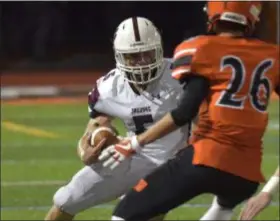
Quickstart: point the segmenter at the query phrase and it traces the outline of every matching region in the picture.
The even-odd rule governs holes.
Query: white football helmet
[[[129,82],[139,85],[145,85],[159,78],[161,74],[160,68],[163,63],[163,54],[162,41],[161,36],[157,29],[152,22],[145,18],[139,17],[133,17],[125,20],[119,25],[115,33],[114,43],[114,48],[116,63],[117,68],[121,71]]]

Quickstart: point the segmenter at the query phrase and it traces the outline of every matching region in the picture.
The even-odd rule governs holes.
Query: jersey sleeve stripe
[[[99,91],[97,87],[95,87],[88,95],[89,100],[89,104],[93,105],[93,106],[97,103],[99,96],[100,96]]]
[[[178,68],[182,66],[186,66],[191,64],[192,60],[193,55],[192,57],[192,55],[188,55],[181,57],[175,60],[173,63],[172,69],[174,69]]]
[[[178,80],[179,80],[186,74],[190,73],[191,69],[190,66],[183,66],[179,68],[178,68],[173,71],[172,72],[172,77]]]
[[[180,57],[184,56],[185,55],[192,55],[198,50],[195,48],[188,48],[190,49],[185,49],[177,51],[174,55],[173,58],[174,60],[179,58]]]

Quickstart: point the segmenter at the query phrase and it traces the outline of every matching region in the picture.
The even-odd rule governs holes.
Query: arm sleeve
[[[182,126],[192,121],[192,120],[197,114],[200,106],[203,101],[207,96],[209,91],[210,85],[209,87],[209,82],[205,77],[197,75],[193,75],[183,79],[186,81],[186,82],[182,96],[179,103],[177,107],[171,111],[171,115],[173,119],[175,124],[178,126]]]
[[[107,74],[98,79],[95,84],[90,93],[89,91],[88,98],[88,110],[90,118],[95,118],[102,114],[110,115],[110,100],[115,97],[117,96],[117,79],[115,73],[116,73],[114,68]]]
[[[100,112],[96,111],[95,108],[96,103],[97,103],[100,96],[99,91],[97,87],[97,85],[90,93],[89,91],[88,98],[88,107],[89,117],[91,118],[95,118],[99,116],[100,114]]]

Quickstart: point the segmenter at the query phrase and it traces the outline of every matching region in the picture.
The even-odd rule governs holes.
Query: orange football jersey
[[[270,44],[254,39],[250,39],[234,37],[216,36],[201,36],[182,42],[176,49],[174,55],[174,67],[171,75],[178,80],[185,78],[188,74],[195,74],[202,75],[210,81],[210,93],[201,106],[199,112],[199,117],[196,129],[194,130],[192,140],[195,150],[193,163],[211,166],[245,178],[254,181],[265,181],[261,172],[262,146],[262,140],[268,121],[267,107],[270,96],[279,84],[279,47],[275,45]]]

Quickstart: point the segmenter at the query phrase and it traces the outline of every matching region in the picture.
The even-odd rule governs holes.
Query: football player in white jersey
[[[118,168],[112,171],[103,167],[101,162],[98,162],[92,148],[87,149],[82,145],[88,145],[88,135],[96,125],[106,125],[110,124],[111,120],[116,117],[123,121],[130,136],[140,133],[151,126],[155,122],[160,119],[174,107],[177,103],[183,87],[177,81],[172,78],[170,73],[171,61],[163,58],[163,52],[161,35],[150,20],[140,17],[135,17],[124,20],[118,27],[115,34],[114,43],[114,48],[116,63],[116,68],[112,70],[106,75],[97,80],[96,85],[89,94],[89,106],[90,120],[84,134],[80,140],[78,149],[86,150],[81,157],[82,161],[87,165],[76,173],[68,184],[58,189],[53,198],[53,206],[45,217],[45,220],[72,220],[76,214],[99,204],[113,200],[125,194],[130,188],[136,184],[139,179],[146,175],[173,156],[179,148],[183,148],[188,138],[187,129],[190,125],[175,131],[171,134],[151,144],[128,160]]]
[[[88,148],[88,136],[97,125],[110,125],[113,118],[117,117],[124,122],[129,137],[140,133],[155,123],[176,106],[182,92],[182,86],[176,80],[171,77],[171,61],[163,58],[163,52],[161,36],[152,22],[145,18],[135,17],[124,20],[117,28],[114,40],[114,48],[116,63],[116,68],[112,70],[106,75],[97,80],[96,85],[89,94],[89,107],[90,119],[84,134],[79,141],[78,153],[86,166],[76,173],[68,184],[58,189],[53,198],[54,204],[46,216],[44,220],[72,220],[76,214],[99,204],[111,201],[123,195],[143,177],[168,160],[180,149],[185,146],[189,136],[190,128],[189,124],[150,144],[127,160],[114,170],[104,168],[101,162],[97,160],[95,148]],[[103,140],[97,146],[103,145]]]

